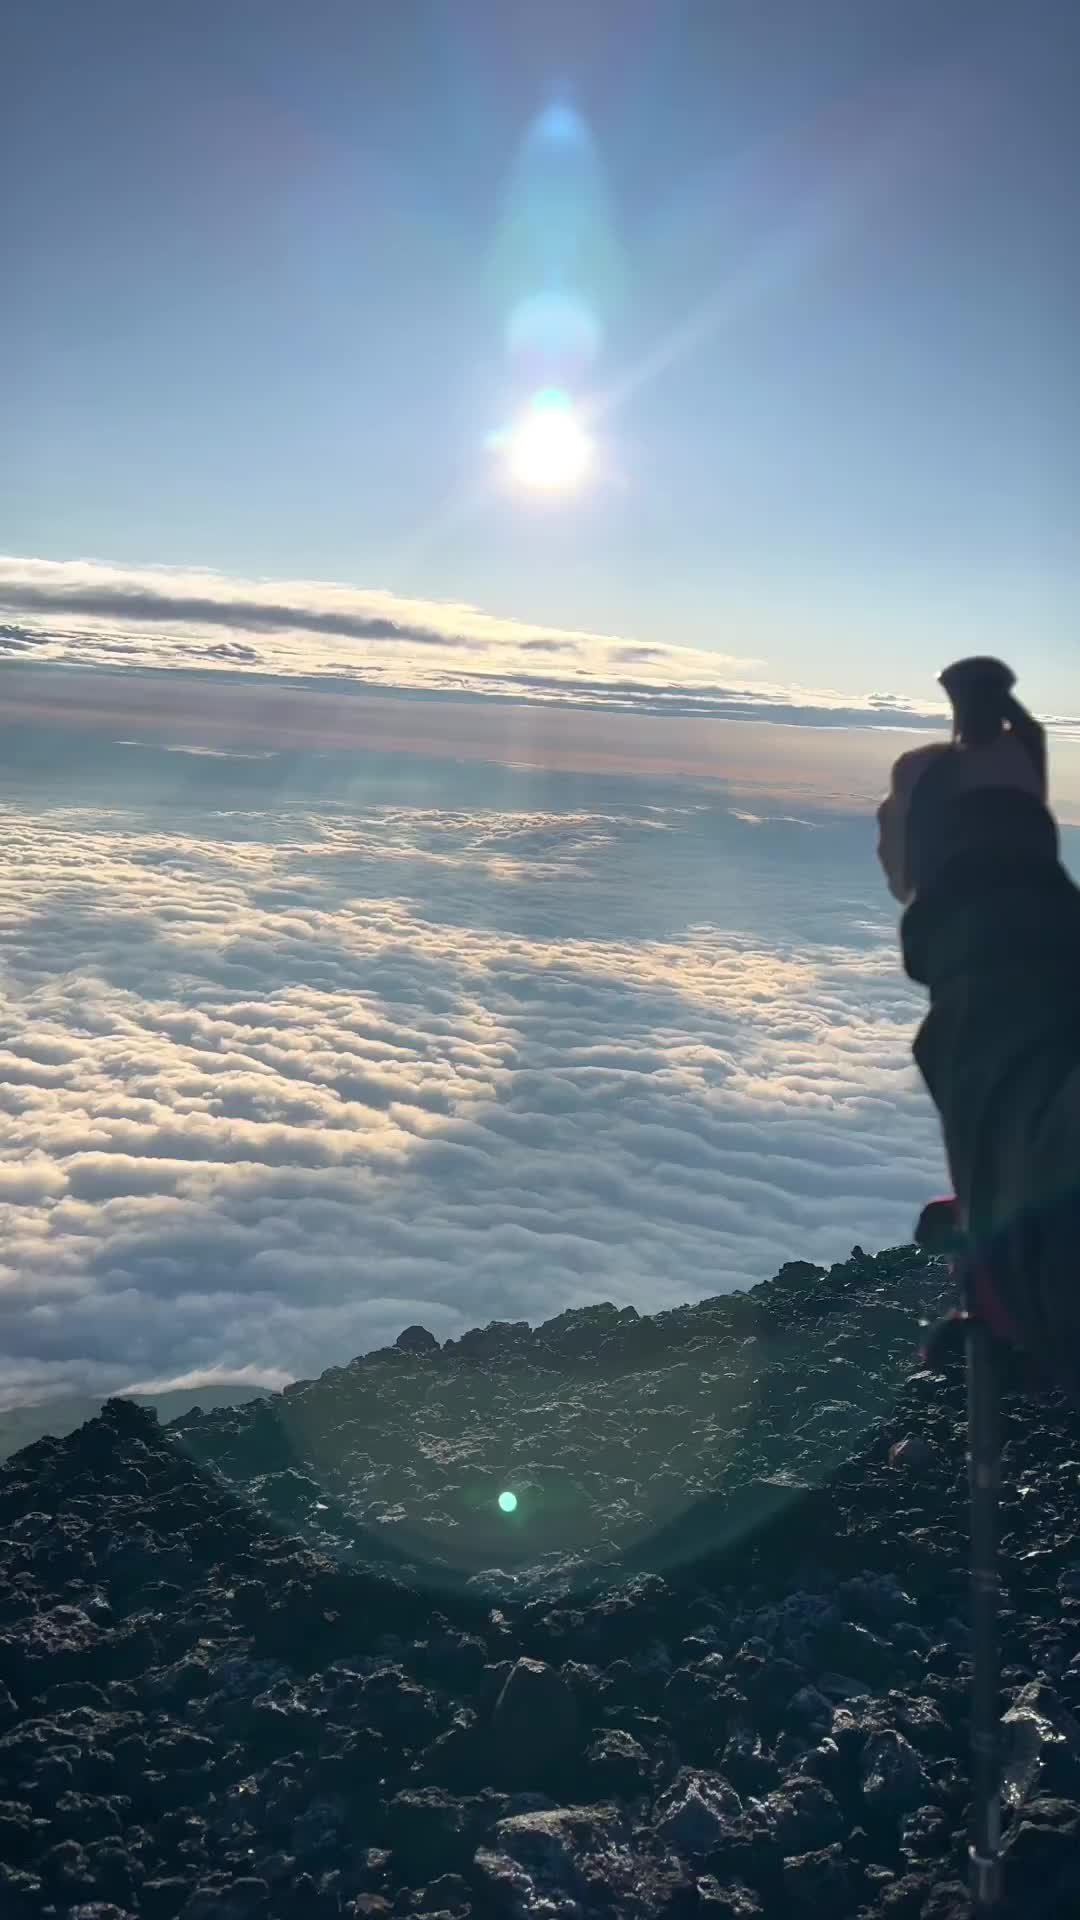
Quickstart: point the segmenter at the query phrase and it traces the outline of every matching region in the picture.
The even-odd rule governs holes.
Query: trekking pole
[[[970,1890],[976,1915],[992,1914],[1001,1901],[1000,1646],[998,1628],[999,1575],[998,1546],[1000,1472],[1000,1401],[996,1351],[990,1330],[974,1306],[969,1278],[965,1316],[969,1440],[968,1453],[971,1523],[972,1693],[971,1697],[972,1827],[969,1849]],[[971,1256],[965,1262],[966,1274],[971,1275]]]
[[[974,1259],[960,1226],[956,1200],[949,1198],[932,1201],[924,1208],[916,1230],[916,1241],[928,1251],[952,1254],[951,1271],[962,1282],[963,1303],[937,1325],[929,1328],[922,1358],[931,1369],[941,1372],[962,1346],[966,1358],[970,1529],[970,1611],[972,1635],[972,1679],[970,1701],[970,1745],[972,1761],[972,1811],[968,1853],[971,1896],[977,1920],[1000,1913],[1001,1888],[1000,1711],[1000,1657],[998,1635],[998,1499],[1000,1483],[999,1377],[994,1337],[977,1308]]]
[[[977,1252],[962,1233],[954,1201],[938,1201],[925,1208],[916,1233],[921,1244],[948,1248],[959,1255],[953,1269],[963,1281],[963,1306],[932,1335],[926,1350],[931,1364],[951,1336],[962,1335],[966,1355],[971,1556],[972,1685],[971,1692],[972,1814],[969,1850],[970,1892],[978,1920],[1001,1912],[1000,1654],[998,1627],[999,1574],[998,1547],[1000,1468],[1000,1381],[996,1343],[976,1300]],[[1008,728],[1033,758],[1044,791],[1046,773],[1044,736],[1011,694],[1016,678],[1005,664],[987,657],[957,661],[939,676],[953,707],[953,743],[958,750],[989,746]]]

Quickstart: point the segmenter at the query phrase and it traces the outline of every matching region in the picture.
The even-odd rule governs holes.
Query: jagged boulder
[[[411,1354],[430,1353],[438,1351],[439,1343],[435,1335],[421,1325],[415,1324],[406,1328],[398,1335],[394,1344],[396,1349],[402,1352]]]

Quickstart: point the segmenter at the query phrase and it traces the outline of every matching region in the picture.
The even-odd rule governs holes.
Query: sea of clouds
[[[901,974],[894,916],[873,858],[873,821],[859,807],[747,798],[716,776],[522,760],[520,727],[500,719],[485,754],[433,751],[430,742],[274,744],[281,718],[265,717],[259,746],[197,737],[218,688],[237,699],[237,674],[172,658],[191,638],[178,613],[179,635],[124,669],[63,647],[49,665],[0,667],[0,684],[12,688],[0,737],[0,1405],[76,1389],[240,1377],[277,1385],[386,1342],[416,1320],[443,1338],[493,1318],[535,1320],[601,1299],[649,1310],[759,1282],[792,1257],[827,1262],[910,1239],[916,1209],[945,1179],[938,1125],[909,1057],[923,996]],[[153,727],[133,730],[123,691],[150,666]],[[408,730],[410,702],[382,693],[383,731]],[[36,606],[32,631],[50,634],[48,610]]]
[[[112,805],[6,799],[0,905],[4,970],[0,1034],[0,1387],[104,1386],[255,1367],[267,1382],[343,1360],[419,1320],[443,1337],[494,1317],[535,1319],[604,1298],[650,1308],[757,1282],[789,1258],[841,1259],[855,1240],[884,1245],[909,1239],[915,1204],[941,1182],[937,1132],[907,1055],[918,999],[898,971],[894,926],[873,895],[868,826],[859,845],[845,820],[767,820],[709,798],[584,775],[560,802],[557,780],[409,764],[397,797],[355,796],[347,804],[237,791],[216,760],[194,761],[198,782],[148,806],[118,768]]]

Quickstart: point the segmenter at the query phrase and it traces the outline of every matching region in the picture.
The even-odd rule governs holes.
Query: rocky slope
[[[75,1435],[39,1441],[0,1467],[0,1914],[76,1920],[265,1920],[386,1913],[491,1917],[859,1914],[866,1920],[941,1920],[963,1913],[967,1657],[963,1382],[915,1370],[916,1319],[942,1299],[943,1272],[911,1248],[822,1270],[795,1264],[758,1290],[651,1318],[599,1307],[538,1327],[490,1327],[440,1349],[422,1332],[270,1400],[159,1425],[147,1411],[117,1400]],[[1080,1900],[1080,1417],[1053,1397],[1008,1404],[1004,1519],[1007,1879],[1013,1915],[1065,1916]]]
[[[99,1415],[108,1395],[58,1396],[30,1404],[22,1403],[0,1409],[0,1461],[44,1436],[62,1437]],[[195,1389],[173,1389],[158,1393],[124,1395],[139,1405],[148,1408],[163,1422],[178,1418],[196,1405],[202,1408],[239,1405],[251,1399],[265,1397],[269,1390],[243,1381]]]

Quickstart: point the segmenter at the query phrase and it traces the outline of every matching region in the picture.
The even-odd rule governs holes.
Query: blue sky
[[[975,0],[815,0],[815,5],[459,0],[377,7],[346,0],[218,0],[147,6],[143,0],[42,0],[14,10],[4,46],[11,82],[0,129],[5,274],[0,543],[11,553],[338,580],[404,595],[466,601],[508,618],[761,657],[772,679],[923,696],[945,657],[978,644],[1016,657],[1028,696],[1043,709],[1077,711],[1077,323],[1075,78],[1080,22],[1072,6]],[[524,396],[527,373],[506,351],[506,325],[533,269],[540,291],[555,262],[590,306],[599,350],[571,384],[594,414],[603,472],[575,497],[538,503],[491,484],[490,434]],[[550,229],[570,202],[542,142],[521,162],[523,136],[555,100],[577,113],[591,214],[569,268]]]

